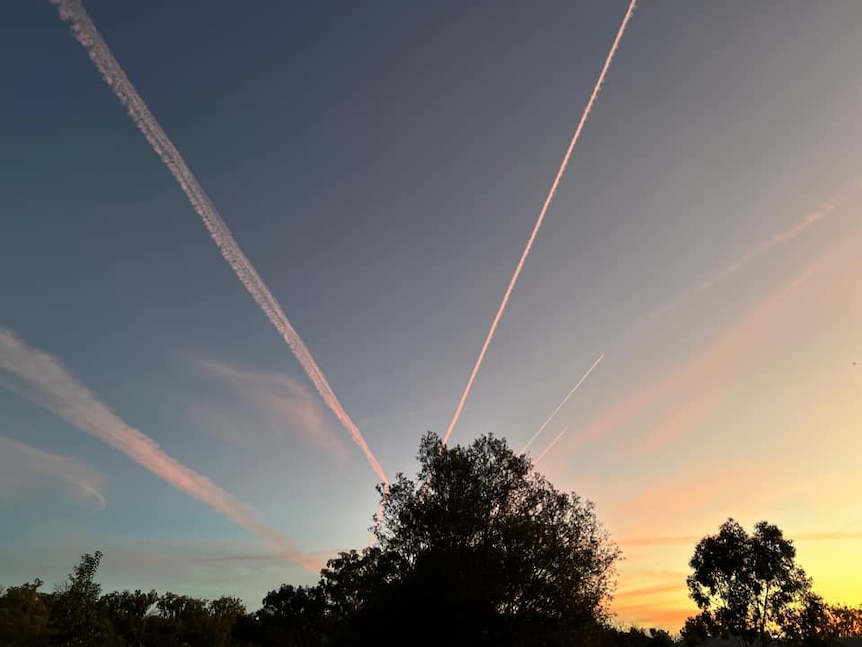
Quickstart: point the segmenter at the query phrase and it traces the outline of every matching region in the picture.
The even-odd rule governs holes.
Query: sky
[[[0,7],[0,474],[0,583],[59,582],[84,552],[105,551],[100,577],[105,588],[155,588],[209,597],[238,594],[252,607],[282,582],[312,583],[315,568],[336,551],[365,546],[378,500],[379,475],[353,437],[357,431],[388,478],[414,471],[419,439],[428,429],[443,436],[627,8],[625,1],[372,3],[84,2],[106,44],[269,291],[258,304],[227,262],[185,192],[48,0]],[[631,19],[450,439],[456,445],[492,431],[519,449],[531,439],[599,356],[603,359],[529,446],[553,484],[595,501],[598,515],[624,552],[614,606],[620,622],[677,629],[694,609],[686,594],[687,563],[697,541],[731,515],[748,527],[765,518],[793,538],[816,590],[832,602],[861,603],[862,455],[862,77],[858,64],[862,8],[858,3],[692,2],[642,2]],[[260,304],[278,302],[289,324],[278,329]]]

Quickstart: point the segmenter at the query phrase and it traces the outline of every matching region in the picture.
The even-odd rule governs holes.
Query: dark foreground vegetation
[[[478,646],[669,647],[675,640],[664,630],[615,629],[609,607],[620,552],[597,520],[592,503],[559,491],[533,470],[528,458],[516,455],[502,440],[486,435],[467,447],[446,448],[429,433],[419,449],[420,471],[415,481],[399,474],[390,490],[374,548],[343,553],[327,563],[316,586],[283,585],[267,594],[260,609],[249,614],[237,598],[225,597],[210,601],[169,593],[126,591],[103,594],[95,578],[102,554],[85,555],[63,585],[49,593],[40,591],[41,580],[0,590],[0,646],[271,646],[386,646],[463,645]],[[862,609],[829,606],[811,591],[811,581],[795,562],[795,549],[776,526],[761,522],[750,535],[731,519],[713,536],[704,538],[696,548],[687,585],[701,613],[687,621],[680,638],[693,646],[715,637],[732,637],[742,645],[777,641],[784,645],[804,647],[828,644],[838,636],[862,636]]]

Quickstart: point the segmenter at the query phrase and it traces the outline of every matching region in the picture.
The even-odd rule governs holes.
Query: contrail
[[[61,365],[57,359],[40,350],[28,346],[10,331],[0,328],[0,369],[8,373],[15,381],[3,383],[20,395],[81,430],[102,440],[181,491],[201,501],[281,552],[285,557],[310,569],[316,566],[288,537],[268,526],[236,499],[210,480],[166,454],[155,441],[117,416]]]
[[[602,353],[594,362],[586,372],[560,403],[557,407],[540,427],[533,435],[520,451],[519,454],[524,454],[531,445],[565,405],[603,359],[606,353]]]
[[[5,472],[16,469],[21,469],[28,473],[38,474],[43,477],[60,479],[72,485],[85,495],[93,497],[98,502],[94,511],[98,512],[105,509],[107,502],[101,490],[105,478],[73,457],[48,452],[4,436],[0,435],[0,471]],[[6,380],[0,383],[6,386]]]
[[[563,428],[545,449],[538,456],[533,463],[534,467],[538,466],[539,463],[556,443],[558,442],[568,429],[568,425],[563,427]]]
[[[674,308],[691,296],[705,291],[729,276],[737,272],[750,262],[763,253],[787,242],[801,234],[810,227],[829,216],[841,202],[862,188],[862,175],[844,185],[833,195],[800,221],[762,241],[697,285],[678,294],[673,298],[656,307],[648,313],[637,320],[627,332],[631,332],[641,326],[658,318]]]
[[[60,18],[69,23],[74,36],[87,51],[91,60],[115,95],[127,109],[132,120],[173,175],[224,257],[245,287],[286,342],[325,402],[361,449],[372,468],[387,488],[388,480],[381,466],[369,448],[359,429],[343,408],[307,347],[286,316],[278,302],[242,251],[217,211],[178,151],[133,86],[115,58],[79,0],[50,0],[58,9]]]
[[[477,374],[521,272],[568,164],[573,151],[596,100],[609,68],[636,5],[636,0],[631,0],[600,74],[585,108],[548,194],[529,238],[516,267],[469,378],[466,386],[443,440],[443,444],[446,444],[460,416]]]
[[[797,236],[814,224],[827,217],[835,208],[840,199],[860,185],[862,177],[843,188],[834,196],[822,204],[813,212],[806,216],[803,220],[763,241],[755,247],[745,253],[733,262],[723,268],[711,277],[701,283],[695,288],[695,292],[699,293],[709,289],[712,285],[737,272],[757,256],[776,246],[784,243]]]

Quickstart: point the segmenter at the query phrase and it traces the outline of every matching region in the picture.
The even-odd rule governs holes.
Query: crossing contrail
[[[538,456],[533,463],[533,466],[536,467],[545,456],[553,447],[560,439],[565,433],[569,429],[567,424],[554,438],[551,442]]]
[[[388,487],[388,479],[357,426],[343,408],[309,350],[286,316],[278,302],[242,251],[226,225],[180,154],[129,80],[79,0],[50,0],[58,9],[61,19],[69,23],[74,36],[87,51],[91,60],[117,98],[127,109],[132,120],[173,175],[224,257],[245,287],[290,348],[322,398],[361,449],[378,478]]]
[[[521,272],[552,201],[589,115],[593,107],[610,66],[636,5],[636,0],[631,0],[594,88],[585,108],[532,231],[505,292],[501,302],[459,402],[442,442],[446,444],[460,416],[475,379]]]
[[[72,425],[110,445],[172,486],[204,503],[278,550],[283,556],[313,571],[318,564],[297,548],[290,538],[268,526],[243,504],[208,478],[198,473],[165,453],[153,439],[128,424],[113,412],[61,365],[58,360],[45,352],[28,346],[11,331],[0,329],[0,369],[12,377],[14,381],[3,381],[5,386]]]
[[[519,454],[524,454],[531,445],[547,426],[555,417],[579,388],[583,384],[593,371],[604,358],[605,354],[603,352],[594,362],[586,372],[560,403],[557,407],[533,435],[520,451]],[[551,443],[556,442],[556,439]]]

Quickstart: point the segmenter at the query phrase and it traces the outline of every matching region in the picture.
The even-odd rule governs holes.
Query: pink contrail
[[[691,296],[705,291],[726,278],[740,270],[759,255],[798,236],[810,227],[830,215],[838,205],[850,195],[862,188],[862,175],[842,186],[833,196],[822,203],[802,220],[782,231],[772,235],[755,246],[699,284],[680,293],[668,301],[658,306],[637,320],[627,332],[631,332],[641,326],[658,318],[674,308]]]
[[[0,370],[5,371],[15,379],[14,383],[4,385],[77,428],[102,440],[181,491],[201,501],[281,552],[285,557],[312,570],[316,565],[288,537],[268,526],[236,499],[209,479],[166,454],[155,441],[117,416],[61,365],[58,360],[44,352],[28,346],[10,331],[0,329]]]
[[[555,417],[568,401],[586,380],[603,359],[606,353],[602,353],[594,362],[586,372],[560,403],[557,407],[534,434],[519,452],[520,454],[524,454],[531,445],[547,426]]]
[[[228,228],[180,154],[129,80],[79,0],[50,0],[58,9],[61,19],[70,23],[72,33],[87,51],[91,60],[115,95],[127,109],[131,118],[175,178],[226,260],[240,280],[288,345],[323,399],[360,448],[378,477],[388,487],[388,480],[381,466],[369,448],[359,429],[343,408],[307,347],[286,316],[278,302],[240,248]]]
[[[446,444],[460,416],[477,374],[517,281],[562,178],[578,140],[603,84],[608,70],[636,5],[636,0],[631,0],[608,55],[570,143],[523,252],[513,274],[469,378],[467,384],[442,442]]]
[[[568,425],[563,427],[563,428],[545,449],[538,456],[533,463],[533,466],[536,467],[545,456],[553,447],[560,439],[565,433],[568,429]]]
[[[765,240],[719,271],[711,277],[698,285],[695,289],[697,293],[705,291],[713,285],[739,270],[760,254],[797,236],[809,227],[829,215],[834,209],[841,193],[819,206],[817,210],[808,215],[805,219],[785,230],[776,234]]]

